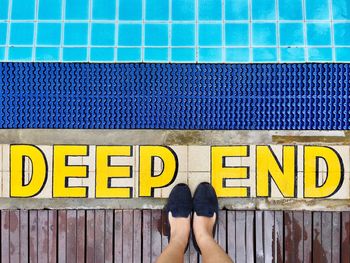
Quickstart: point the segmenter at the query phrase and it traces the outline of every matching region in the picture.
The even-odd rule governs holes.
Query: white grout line
[[[199,61],[199,29],[198,25],[199,11],[199,5],[198,1],[200,0],[195,0],[195,63],[198,63]]]
[[[113,61],[116,62],[118,61],[118,51],[119,31],[119,11],[120,1],[118,0],[116,0],[116,6],[115,23],[115,34],[114,39],[115,43],[113,51],[114,51],[114,56]]]
[[[172,26],[172,0],[168,0],[169,7],[168,8],[169,12],[168,19],[168,52],[168,62],[170,63],[172,59]]]
[[[88,17],[89,15],[88,24],[88,33],[87,42],[88,40],[87,49],[87,61],[90,62],[91,60],[91,47],[92,29],[92,20],[93,0],[89,0],[89,12]]]
[[[252,0],[248,0],[248,10],[249,28],[249,58],[249,62],[252,63],[253,61],[253,51],[252,47],[253,43],[252,44],[253,40],[252,25]]]
[[[36,47],[37,39],[38,21],[39,3],[39,1],[37,0],[35,0],[35,11],[34,22],[33,39],[32,56],[32,62],[35,62],[36,60]]]
[[[336,54],[335,45],[334,32],[333,15],[333,10],[332,6],[333,4],[332,0],[328,0],[329,6],[330,28],[331,38],[332,54],[332,61],[335,62],[336,62]]]
[[[276,35],[277,57],[277,62],[279,63],[281,62],[281,58],[280,41],[280,34],[279,17],[279,0],[275,0],[275,15],[276,21],[275,25]]]
[[[145,60],[145,27],[146,11],[146,0],[142,0],[142,33],[141,50],[141,62],[144,62]]]
[[[222,0],[222,58],[221,60],[224,64],[226,61],[226,43],[225,26],[225,0]]]
[[[60,48],[59,61],[62,62],[63,62],[63,55],[64,49],[63,51],[64,43],[64,38],[65,20],[65,14],[66,4],[66,0],[62,0],[61,15],[62,20],[61,21],[61,31]]]
[[[11,26],[11,22],[12,4],[12,0],[9,0],[8,12],[7,29],[6,43],[5,54],[5,61],[9,61],[9,48],[10,44]]]
[[[303,22],[303,26],[304,44],[304,60],[305,62],[309,62],[308,52],[307,37],[306,17],[306,5],[305,1],[307,0],[302,0],[302,10]]]

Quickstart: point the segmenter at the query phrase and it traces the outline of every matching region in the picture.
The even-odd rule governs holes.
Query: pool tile
[[[0,61],[5,61],[5,47],[0,47]]]
[[[86,23],[66,23],[64,29],[65,27],[64,34],[64,45],[87,45],[88,39],[87,40],[88,32],[88,24]]]
[[[307,26],[307,44],[312,46],[313,45],[317,46],[319,45],[323,45],[323,46],[327,45],[331,45],[331,38],[330,25],[327,23],[308,23]]]
[[[329,0],[305,0],[306,12],[306,19],[309,20],[328,20],[329,18]]]
[[[313,62],[320,62],[331,61],[332,59],[332,49],[330,48],[308,48],[308,61]]]
[[[274,48],[254,48],[253,51],[253,61],[256,62],[276,62],[277,60],[277,50]]]
[[[118,31],[118,45],[123,46],[141,46],[142,34],[142,28],[141,24],[119,24]]]
[[[334,24],[334,37],[335,45],[350,45],[350,23],[338,23]]]
[[[146,20],[168,20],[169,18],[169,0],[143,0],[146,1]]]
[[[11,19],[16,20],[32,20],[34,19],[35,11],[35,0],[12,0],[12,6]]]
[[[349,20],[350,18],[350,1],[348,0],[333,0],[332,3],[333,19],[338,20],[342,20],[346,19]]]
[[[39,4],[38,17],[39,20],[61,20],[62,16],[61,9],[62,11],[62,0],[39,0]]]
[[[226,24],[225,27],[225,36],[226,46],[248,46],[249,44],[249,30],[248,23],[235,23],[233,24]]]
[[[246,0],[226,0],[225,3],[225,20],[248,20],[248,1]]]
[[[115,24],[114,24],[93,23],[92,22],[91,37],[91,45],[96,46],[114,46],[115,44]]]
[[[58,61],[59,59],[60,48],[48,47],[37,47],[35,53],[35,57],[36,61],[49,62],[54,61]]]
[[[179,21],[190,20],[194,20],[195,18],[195,0],[172,0],[172,12],[171,17],[172,15],[172,20]]]
[[[114,61],[114,48],[91,48],[90,53],[90,60],[94,62],[110,62]]]
[[[222,49],[220,48],[199,48],[199,62],[222,62]]]
[[[0,23],[0,45],[4,45],[6,44],[7,28],[7,23]]]
[[[168,48],[145,48],[144,53],[144,61],[147,62],[164,62],[168,61]]]
[[[286,46],[287,45],[296,46],[300,46],[304,45],[303,30],[303,24],[301,23],[281,23],[279,24],[280,28],[280,45]]]
[[[336,57],[336,61],[339,62],[345,62],[350,63],[350,48],[336,48],[335,51]]]
[[[195,25],[193,24],[173,24],[172,26],[171,37],[172,35],[172,40],[171,42],[172,46],[194,46],[195,38],[194,39],[195,33]]]
[[[141,62],[142,58],[141,57],[141,48],[118,48],[117,51],[117,60],[121,62]]]
[[[271,46],[276,45],[276,24],[274,23],[254,23],[252,27],[253,33],[253,46]]]
[[[66,62],[74,62],[72,61],[81,62],[86,62],[87,60],[87,48],[64,48],[63,51],[63,61]]]
[[[37,45],[60,45],[61,37],[61,24],[59,23],[38,23],[37,32]]]
[[[142,0],[119,0],[119,20],[142,20]]]
[[[198,0],[198,8],[199,6],[198,12],[199,20],[203,20],[207,21],[214,20],[222,20],[222,1],[220,0]]]
[[[88,14],[89,8],[89,0],[65,0],[66,2],[65,7],[66,5],[65,17],[66,19],[71,20],[87,20],[89,17],[89,12]]]
[[[252,19],[257,20],[274,20],[276,19],[275,0],[252,0]]]
[[[92,19],[95,20],[115,20],[116,16],[116,1],[104,0],[92,0]]]
[[[249,48],[226,48],[225,52],[226,54],[225,62],[232,63],[232,62],[241,63],[246,63],[250,61],[250,55]]]
[[[293,0],[292,4],[290,0],[279,0],[279,19],[284,20],[302,20],[303,18],[302,0]]]
[[[199,37],[199,46],[221,46],[222,44],[222,28],[221,24],[200,24],[199,27],[199,33],[198,31]]]
[[[195,62],[195,49],[193,48],[172,48],[171,53],[171,60],[175,62]]]
[[[304,62],[305,60],[305,53],[304,48],[281,48],[280,51],[281,58],[281,62]]]
[[[32,45],[33,43],[34,29],[34,24],[26,23],[12,23],[11,26],[10,45]]]
[[[148,46],[168,46],[168,25],[166,24],[146,24],[145,27],[145,45]]]
[[[22,47],[9,47],[9,60],[14,61],[21,61],[25,62],[32,61],[32,48]]]
[[[9,0],[0,0],[0,6],[3,8],[0,8],[0,20],[7,20],[8,18],[8,14]]]

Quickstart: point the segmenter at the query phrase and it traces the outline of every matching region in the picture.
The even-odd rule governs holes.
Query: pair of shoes
[[[219,211],[218,200],[214,189],[208,182],[204,182],[199,184],[196,190],[192,199],[191,193],[189,187],[185,184],[179,184],[174,187],[169,195],[168,202],[165,208],[167,215],[171,212],[173,217],[183,217],[187,218],[193,212],[198,216],[213,217],[216,213],[216,218],[213,229],[213,236],[214,238],[218,219],[218,209]],[[193,244],[197,252],[201,253],[195,238],[192,226]],[[169,228],[169,233],[168,237],[170,241],[170,228],[169,221],[167,221]],[[186,252],[189,243],[188,242],[185,252]],[[193,225],[193,218],[191,221]]]

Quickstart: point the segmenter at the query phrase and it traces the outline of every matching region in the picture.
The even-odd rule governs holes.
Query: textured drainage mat
[[[0,63],[0,128],[103,128],[212,129],[350,129],[350,64],[244,64],[240,65],[210,64],[77,64],[52,63]]]

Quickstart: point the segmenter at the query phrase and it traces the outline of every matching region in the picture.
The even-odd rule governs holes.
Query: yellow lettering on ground
[[[45,185],[47,177],[47,164],[44,153],[37,147],[32,145],[10,145],[10,197],[32,197],[39,194],[42,190]],[[32,166],[32,171],[31,178],[28,184],[25,185],[24,180],[24,160],[26,156],[31,160]]]

